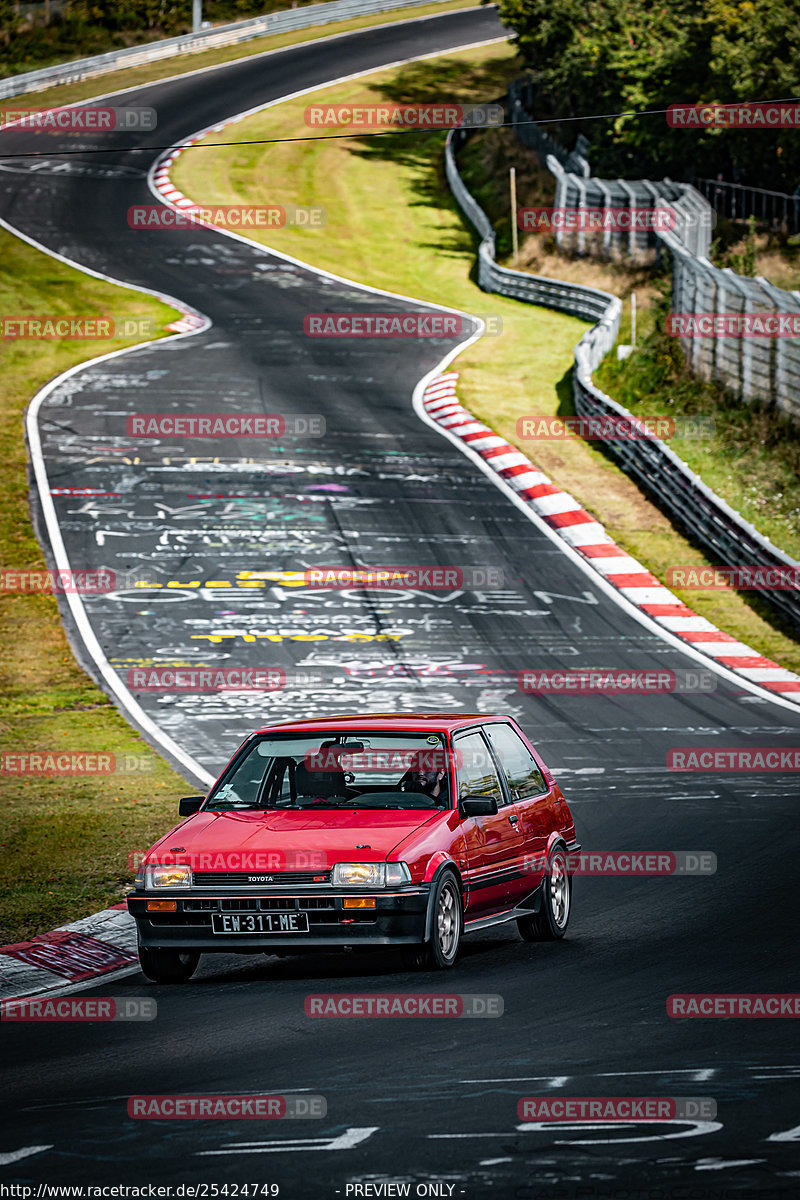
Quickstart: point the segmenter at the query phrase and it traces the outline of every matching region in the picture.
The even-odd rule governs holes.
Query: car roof
[[[351,714],[275,723],[262,727],[258,732],[277,730],[284,732],[297,730],[299,732],[315,730],[327,731],[332,730],[388,731],[393,730],[404,732],[432,729],[449,732],[478,723],[500,721],[509,722],[512,718],[503,714],[487,714],[465,713],[454,715],[450,713],[420,712],[416,713],[381,713]]]

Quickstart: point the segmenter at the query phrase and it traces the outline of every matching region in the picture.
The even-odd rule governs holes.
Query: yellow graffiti
[[[221,588],[265,588],[268,583],[291,587],[307,587],[307,580],[304,572],[279,571],[266,571],[262,572],[240,571],[232,582],[228,580],[209,580],[204,583],[200,580],[182,581],[171,580],[164,584],[141,580],[136,582],[134,587],[144,589],[154,589],[166,587],[168,589]]]
[[[224,640],[240,638],[247,643],[253,643],[259,640],[266,640],[272,642],[294,641],[305,642],[313,642],[330,640],[337,642],[350,642],[396,641],[409,634],[405,631],[374,634],[353,633],[343,634],[326,634],[322,633],[306,634],[294,634],[262,633],[252,634],[234,633],[200,634],[191,635],[191,640],[205,640],[214,644],[221,644]]]

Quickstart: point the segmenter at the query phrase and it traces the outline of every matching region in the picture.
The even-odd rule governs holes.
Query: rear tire
[[[139,946],[139,959],[141,968],[146,977],[155,983],[170,984],[184,983],[193,975],[199,963],[200,953],[193,951],[182,951],[167,949],[152,949]]]
[[[408,952],[409,965],[414,969],[429,970],[446,970],[452,968],[458,955],[463,927],[463,913],[461,893],[457,880],[449,870],[440,876],[432,899],[433,917],[430,941]]]
[[[542,884],[542,901],[540,911],[517,921],[518,932],[525,941],[547,941],[558,940],[564,937],[570,917],[572,881],[567,869],[567,860],[566,851],[561,847],[557,847],[550,855]]]

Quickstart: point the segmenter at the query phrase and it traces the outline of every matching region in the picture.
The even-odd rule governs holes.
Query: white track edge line
[[[64,381],[81,371],[99,363],[120,357],[144,346],[195,336],[211,327],[209,319],[179,300],[143,286],[124,282],[76,262],[47,247],[0,218],[0,227],[40,251],[74,269],[110,284],[152,296],[182,313],[199,317],[204,323],[195,330],[170,335],[166,338],[151,339],[77,363],[61,373],[38,390],[27,406],[25,417],[31,459],[53,557],[59,570],[69,570],[70,566],[51,495],[38,424],[38,414],[44,400]],[[65,598],[86,649],[122,709],[165,750],[203,782],[213,783],[215,778],[165,734],[144,711],[109,663],[93,631],[80,595],[76,593],[65,593]]]

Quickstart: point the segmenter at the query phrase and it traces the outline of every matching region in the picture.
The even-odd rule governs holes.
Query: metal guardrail
[[[495,260],[495,234],[489,219],[466,188],[456,166],[454,151],[463,144],[467,137],[467,130],[459,128],[450,131],[446,143],[446,172],[449,184],[459,204],[481,236],[479,251],[479,284],[486,291],[499,293],[534,304],[539,304],[588,319],[599,320],[605,315],[610,305],[618,305],[621,314],[621,302],[617,297],[597,289],[500,267]],[[619,312],[615,320],[618,328]]]
[[[613,244],[635,261],[655,247],[658,255],[665,248],[671,255],[673,279],[672,312],[692,316],[727,314],[746,317],[763,313],[800,314],[800,292],[778,289],[763,277],[750,278],[716,266],[708,259],[715,213],[708,201],[692,186],[667,180],[610,180],[593,177],[585,155],[589,148],[585,138],[580,147],[579,169],[571,169],[569,153],[536,125],[526,105],[531,103],[532,85],[522,78],[509,85],[509,107],[515,132],[524,145],[532,146],[556,179],[555,205],[573,208],[653,207],[669,209],[673,227],[642,231],[604,233],[602,253],[608,254]],[[730,392],[746,403],[760,398],[771,402],[795,421],[800,421],[800,339],[786,336],[737,336],[723,331],[706,334],[683,332],[679,337],[682,352],[694,372],[703,379],[719,379]],[[558,245],[584,253],[599,252],[583,230],[567,233],[560,229],[556,235]]]
[[[763,222],[767,222],[773,225],[785,225],[789,234],[800,232],[800,191],[794,195],[721,180],[695,178],[693,182],[698,191],[705,197],[717,212],[733,220],[742,220],[752,215]]]
[[[163,59],[243,43],[256,38],[315,25],[333,23],[360,16],[444,1],[440,0],[328,0],[327,3],[267,14],[247,20],[141,45],[121,49],[41,69],[0,80],[0,100],[95,77],[121,69],[159,61]]]
[[[622,308],[621,298],[594,288],[549,279],[502,267],[495,262],[495,234],[488,217],[466,187],[458,170],[454,151],[467,140],[467,132],[459,128],[448,133],[445,151],[446,178],[458,203],[479,234],[479,282],[483,290],[552,308],[597,322],[579,340],[574,351],[573,392],[575,409],[579,416],[602,417],[612,415],[636,423],[637,418],[595,386],[591,375],[617,339]],[[661,440],[607,441],[606,448],[620,465],[658,504],[700,544],[727,566],[798,567],[798,563],[776,547],[711,489]],[[800,592],[759,591],[760,595],[800,627]],[[674,239],[682,254],[689,253]]]
[[[800,420],[800,339],[793,337],[719,336],[680,336],[679,340],[685,357],[694,372],[704,378],[720,380],[726,388],[746,401],[759,397],[771,399],[778,408],[796,421]],[[800,314],[800,291],[787,292],[774,286],[764,277],[744,277],[727,268],[718,268],[706,258],[692,256],[668,231],[658,235],[671,251],[673,268],[672,308],[674,313],[731,313],[747,317],[763,313]]]
[[[570,152],[531,118],[534,89],[532,82],[522,78],[511,81],[508,90],[508,103],[512,127],[518,140],[535,151],[539,160],[556,178],[555,208],[648,209],[668,205],[675,234],[692,254],[708,255],[715,213],[706,200],[691,185],[670,181],[604,179],[593,176],[587,156],[591,145],[582,133],[578,135],[574,151]],[[658,253],[660,247],[655,230],[640,230],[632,220],[626,231],[603,229],[602,253],[608,257],[613,247],[635,261],[650,252]],[[556,231],[556,242],[560,247],[573,249],[581,255],[587,252],[587,233],[584,227],[572,232],[561,228]]]

